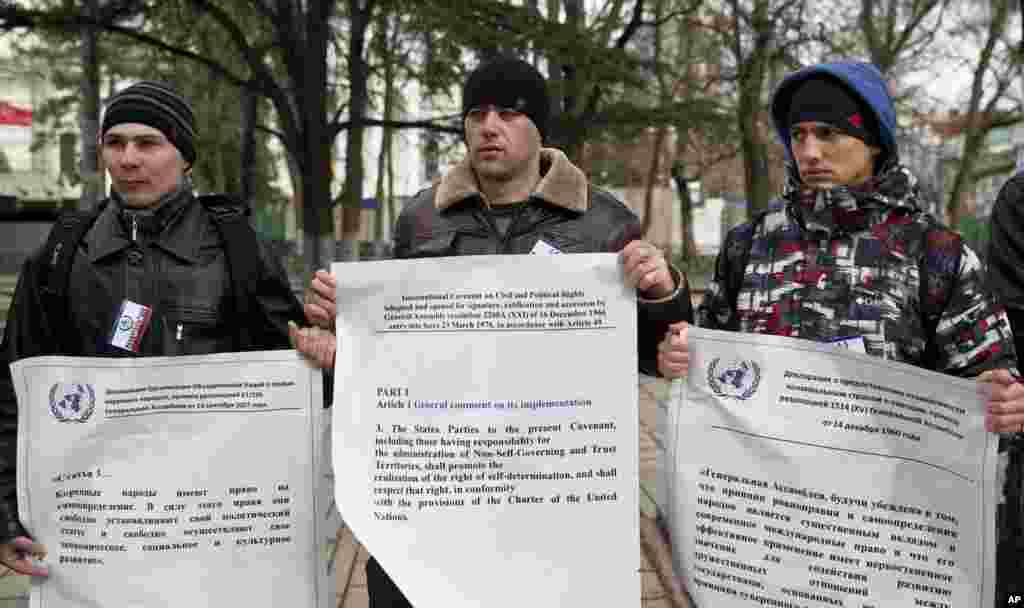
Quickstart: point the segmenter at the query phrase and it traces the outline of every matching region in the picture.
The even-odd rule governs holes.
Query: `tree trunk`
[[[746,82],[741,85],[739,108],[739,120],[747,202],[748,217],[752,217],[756,213],[767,208],[771,197],[771,188],[767,168],[767,148],[761,138],[757,128],[757,117],[760,106],[760,78],[750,82]]]
[[[566,63],[561,65],[561,74],[564,94],[562,100],[561,115],[563,119],[561,123],[566,129],[558,140],[565,154],[575,163],[579,163],[582,155],[584,138],[582,126],[579,122],[579,117],[582,111],[580,101],[582,97],[582,89],[577,66],[571,63]],[[583,31],[584,15],[582,0],[563,0],[563,8],[566,16],[565,23],[569,30],[579,32]]]
[[[302,198],[305,269],[308,278],[317,269],[326,268],[334,258],[334,228],[330,187],[330,142],[326,136],[328,132],[326,98],[328,42],[330,36],[329,15],[328,0],[311,1],[305,15],[306,44],[308,60],[304,63],[302,74],[303,86],[297,97],[301,134],[299,164],[302,170]]]
[[[424,181],[429,183],[438,177],[439,171],[440,142],[437,132],[430,130],[425,130],[421,136],[423,144],[423,159]],[[435,59],[434,52],[433,34],[428,31],[423,34],[425,51],[424,56],[425,69],[429,72],[432,68]],[[422,106],[426,115],[432,115],[436,108],[433,97],[434,91],[429,86],[424,88]]]
[[[363,124],[369,100],[368,82],[369,72],[365,57],[366,36],[372,13],[372,2],[365,0],[349,0],[350,22],[348,60],[349,104],[349,126],[346,136],[346,169],[345,184],[342,206],[348,209],[359,209],[363,198],[364,165],[363,154],[365,128]],[[356,239],[361,226],[361,214],[351,213],[343,213],[342,239]]]
[[[105,187],[105,178],[99,167],[98,148],[100,101],[99,96],[100,74],[96,28],[88,24],[82,26],[81,57],[83,74],[79,83],[81,99],[80,108],[81,157],[79,162],[82,190],[78,205],[79,210],[91,209],[103,198]],[[89,17],[96,18],[99,9],[97,0],[85,0],[85,8]]]
[[[675,165],[671,172],[679,197],[682,240],[680,254],[683,261],[688,261],[696,256],[696,247],[693,232],[692,211],[693,205],[689,186],[685,176],[685,169],[681,166]]]
[[[241,101],[240,166],[240,181],[239,194],[242,200],[250,207],[254,207],[253,195],[255,191],[254,184],[256,173],[256,142],[255,129],[258,122],[258,98],[249,88],[242,88],[241,93]]]
[[[381,145],[378,157],[376,197],[378,205],[374,215],[373,248],[374,257],[379,257],[380,245],[384,239],[384,227],[387,221],[385,201],[393,195],[388,178],[388,168],[394,129],[383,126],[381,136]],[[384,83],[383,102],[383,119],[389,122],[393,117],[394,77],[393,63],[390,56],[391,48],[391,29],[388,17],[383,17],[378,21],[380,30],[378,33],[381,53],[384,58],[383,63],[383,79]]]
[[[982,131],[977,135],[969,129],[965,136],[961,157],[945,209],[948,225],[956,228],[964,211],[963,198],[969,187],[974,184],[973,173],[977,157],[982,148],[987,131]]]
[[[642,230],[641,234],[646,238],[648,232],[653,222],[654,200],[654,191],[657,184],[658,176],[660,169],[662,151],[668,130],[667,125],[657,128],[652,146],[652,154],[646,182],[645,194],[643,207],[644,211],[642,222]]]

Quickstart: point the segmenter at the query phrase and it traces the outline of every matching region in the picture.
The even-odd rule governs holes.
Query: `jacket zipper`
[[[516,212],[503,235],[497,234],[501,239],[501,249],[500,253],[505,254],[509,253],[509,243],[513,233],[513,229],[516,228],[529,202],[527,202],[524,206],[519,208]],[[492,231],[496,231],[492,223]]]

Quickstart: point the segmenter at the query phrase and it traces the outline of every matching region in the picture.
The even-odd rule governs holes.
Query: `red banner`
[[[32,126],[32,110],[21,108],[7,102],[0,101],[0,125],[28,126]]]

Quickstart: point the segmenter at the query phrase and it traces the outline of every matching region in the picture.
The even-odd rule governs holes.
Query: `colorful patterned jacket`
[[[919,203],[916,177],[899,163],[895,137],[896,115],[884,78],[873,65],[845,61],[811,66],[795,72],[781,82],[771,101],[771,117],[788,156],[788,181],[783,196],[752,221],[728,233],[711,284],[697,313],[698,323],[704,327],[790,336],[820,341],[862,336],[869,354],[967,378],[989,368],[1017,367],[1012,333],[1004,310],[991,298],[986,290],[978,257],[954,232],[938,224]],[[839,80],[873,112],[881,151],[873,179],[855,188],[839,187],[811,192],[802,186],[792,158],[788,125],[790,95],[801,82],[813,76]]]
[[[942,226],[917,206],[915,178],[904,168],[896,166],[858,190],[843,188],[801,195],[795,187],[757,218],[730,231],[717,261],[714,277],[697,312],[700,327],[790,336],[822,342],[862,335],[869,354],[963,377],[972,377],[989,368],[1016,366],[1011,330],[1005,312],[985,291],[979,258],[954,232]]]

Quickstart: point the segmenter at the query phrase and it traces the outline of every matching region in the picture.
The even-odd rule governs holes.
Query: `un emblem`
[[[131,316],[127,315],[122,315],[118,323],[118,327],[119,331],[123,332],[127,332],[131,330],[134,325],[134,321]]]
[[[61,422],[73,422],[84,423],[92,416],[95,406],[95,395],[92,386],[88,384],[70,383],[56,383],[51,387],[49,395],[50,411],[54,418]]]
[[[707,371],[707,383],[716,395],[743,400],[749,399],[755,394],[761,380],[760,368],[757,363],[751,360],[738,360],[722,364],[721,358],[716,358],[711,361]]]

